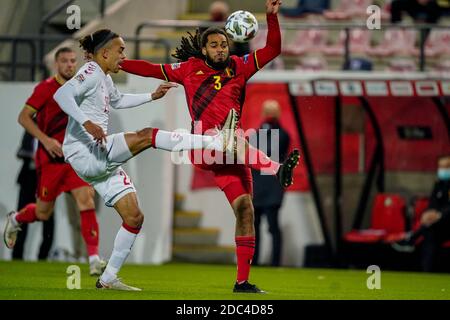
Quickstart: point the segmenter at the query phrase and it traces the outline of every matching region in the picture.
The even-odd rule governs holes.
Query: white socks
[[[100,257],[97,255],[91,255],[93,256],[89,256],[89,264],[91,265],[96,262],[100,261]]]
[[[169,132],[163,130],[159,130],[156,134],[154,144],[156,148],[161,149],[168,151],[180,151],[197,149],[201,149],[221,151],[223,150],[223,144],[222,135],[217,134],[213,136],[191,134],[187,133]]]
[[[128,256],[135,241],[137,234],[132,233],[127,231],[122,225],[115,238],[113,251],[105,270],[101,276],[100,280],[104,283],[110,283],[117,278],[117,274],[121,268]]]

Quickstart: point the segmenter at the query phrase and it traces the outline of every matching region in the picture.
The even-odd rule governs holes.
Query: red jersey
[[[53,98],[54,94],[61,86],[56,76],[47,79],[38,84],[35,88],[33,93],[26,103],[27,106],[36,111],[37,127],[48,136],[57,140],[62,144],[64,139],[65,131],[68,121],[68,116],[61,110],[59,106]],[[36,166],[38,167],[44,164],[52,162],[64,162],[63,158],[52,158],[40,142],[36,154]]]
[[[268,30],[266,47],[241,57],[231,56],[229,66],[224,70],[216,70],[207,65],[205,60],[197,58],[191,58],[187,61],[179,63],[158,65],[144,61],[128,60],[124,61],[121,66],[124,71],[143,76],[157,78],[178,83],[184,86],[191,119],[196,122],[194,130],[195,133],[202,133],[215,126],[221,126],[232,108],[241,114],[245,98],[245,90],[246,82],[261,68],[281,53],[281,35],[277,16],[273,14],[267,14]]]
[[[208,66],[204,60],[196,58],[192,58],[185,62],[168,65],[163,65],[162,69],[168,81],[179,83],[185,87],[185,92],[191,118],[196,124],[196,128],[202,129],[193,131],[201,133],[217,125],[219,126],[223,124],[230,110],[233,108],[240,114],[244,103],[246,82],[258,69],[255,62],[254,55],[247,55],[241,58],[233,55],[230,60],[230,65],[224,70],[218,71]]]

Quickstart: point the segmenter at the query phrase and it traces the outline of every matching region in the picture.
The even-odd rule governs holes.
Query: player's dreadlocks
[[[187,37],[182,37],[180,46],[176,48],[176,52],[172,56],[182,62],[187,60],[192,57],[203,59],[205,58],[202,53],[202,48],[206,46],[208,40],[208,36],[212,34],[220,34],[224,35],[229,43],[229,39],[227,34],[223,29],[215,27],[209,27],[202,34],[198,28],[193,36],[189,31]]]
[[[187,61],[190,57],[203,58],[200,45],[200,39],[201,35],[199,30],[198,28],[193,36],[191,32],[187,32],[188,36],[181,38],[181,46],[176,48],[176,52],[172,56],[180,61]]]

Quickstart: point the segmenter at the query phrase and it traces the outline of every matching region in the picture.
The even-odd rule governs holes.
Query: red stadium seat
[[[418,68],[416,62],[411,58],[395,58],[391,60],[390,60],[387,67],[387,71],[399,73],[406,73],[413,72],[417,71]]]
[[[450,54],[450,31],[445,29],[433,29],[427,38],[425,45],[425,53],[427,57],[436,57]],[[414,53],[417,57],[421,54],[419,48],[415,48]]]
[[[345,241],[349,242],[368,243],[373,243],[388,239],[391,240],[400,237],[405,231],[405,220],[404,218],[406,206],[405,201],[401,196],[394,194],[386,194],[381,193],[376,195],[372,209],[371,224],[370,229],[360,230],[352,230],[344,236]]]
[[[322,57],[320,56],[312,56],[310,57],[306,57],[301,59],[298,64],[294,67],[296,70],[309,71],[318,71],[327,69],[328,67],[327,61]]]
[[[365,29],[352,29],[350,32],[350,52],[355,53],[365,54],[369,50],[370,46],[370,41],[372,33]],[[345,49],[344,45],[346,36],[345,31],[341,31],[339,38],[338,43],[324,47],[322,51],[327,55],[332,56],[341,56],[345,53]]]
[[[415,231],[419,229],[420,225],[421,216],[424,211],[428,208],[429,203],[429,199],[426,197],[418,197],[414,202],[414,213],[413,220],[411,226],[412,226],[412,230]]]
[[[420,225],[421,217],[425,210],[428,208],[429,204],[429,199],[426,197],[420,197],[415,200],[414,205],[414,214],[412,224],[412,230],[415,231],[419,229]],[[444,248],[450,248],[450,241],[447,241],[442,244],[443,249]],[[417,244],[419,243],[423,240],[420,237],[416,243]]]
[[[415,44],[417,36],[417,32],[414,30],[398,28],[387,29],[384,34],[383,39],[379,45],[373,47],[368,50],[368,54],[379,57],[396,56],[412,56],[417,52],[417,48],[415,48]]]
[[[328,31],[323,29],[310,29],[306,30],[298,30],[293,41],[291,42],[282,50],[284,55],[301,55],[307,53],[316,53],[322,51],[326,44],[328,35]]]

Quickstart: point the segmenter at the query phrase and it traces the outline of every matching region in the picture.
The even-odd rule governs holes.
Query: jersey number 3
[[[221,78],[220,76],[214,76],[215,84],[214,88],[218,91],[221,90],[222,87]]]

